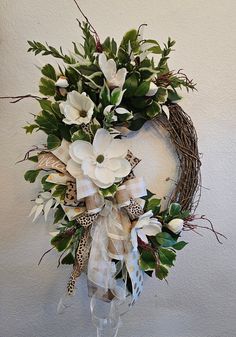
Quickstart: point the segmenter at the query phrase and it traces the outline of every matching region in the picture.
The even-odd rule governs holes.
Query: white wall
[[[144,292],[140,300],[124,320],[124,326],[120,330],[120,337],[235,337],[236,333],[235,238],[235,124],[236,23],[235,18],[236,4],[235,0],[134,0],[130,1],[98,0],[89,1],[81,0],[81,5],[93,22],[102,38],[109,34],[119,40],[125,31],[142,23],[148,23],[147,36],[164,42],[170,36],[178,41],[170,62],[172,68],[184,68],[187,74],[196,80],[199,89],[197,93],[184,94],[183,107],[191,116],[198,131],[200,150],[203,154],[202,163],[203,185],[210,190],[204,189],[198,213],[207,215],[219,230],[227,235],[228,239],[223,246],[218,245],[211,233],[204,232],[204,238],[187,232],[183,238],[191,243],[178,255],[175,269],[171,271],[168,285],[155,279],[147,279]],[[0,168],[1,192],[0,215],[1,219],[0,242],[0,302],[0,337],[91,337],[96,335],[90,321],[89,308],[85,281],[81,279],[77,299],[72,309],[62,316],[56,314],[57,302],[63,292],[70,269],[69,267],[56,268],[57,254],[52,252],[38,268],[37,263],[42,253],[49,248],[49,225],[40,220],[33,224],[27,216],[32,206],[30,201],[35,195],[38,187],[24,182],[23,174],[31,165],[27,163],[16,165],[30,146],[44,141],[43,135],[26,136],[21,128],[30,117],[30,113],[38,112],[38,105],[32,101],[25,101],[15,105],[0,101],[1,164]],[[62,45],[65,49],[70,48],[72,40],[80,41],[80,33],[75,18],[79,15],[72,0],[23,0],[19,1],[1,0],[1,35],[0,39],[1,95],[14,95],[37,91],[39,72],[33,64],[46,62],[47,58],[26,53],[26,40],[46,41],[56,46]],[[160,133],[154,133],[150,126],[150,134],[147,128],[135,137],[146,141],[135,152],[143,157],[138,173],[146,175],[149,185],[159,194],[163,196],[170,187],[164,180],[169,175],[174,175],[174,161],[171,147]],[[151,155],[154,159],[153,164],[149,166]]]

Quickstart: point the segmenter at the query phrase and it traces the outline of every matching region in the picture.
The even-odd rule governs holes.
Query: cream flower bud
[[[146,94],[146,96],[151,97],[149,96],[154,96],[156,93],[158,89],[158,88],[152,81],[150,84],[149,90]]]
[[[183,219],[181,219],[177,218],[172,220],[166,225],[169,230],[176,234],[178,234],[182,231],[184,222]]]
[[[64,76],[60,76],[56,82],[55,85],[58,87],[62,88],[66,88],[70,85],[69,84],[66,77]]]

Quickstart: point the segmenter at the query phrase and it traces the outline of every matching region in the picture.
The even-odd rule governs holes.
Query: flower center
[[[80,116],[83,117],[87,117],[87,111],[83,110],[80,111]]]
[[[102,163],[103,162],[105,158],[104,155],[101,154],[97,156],[96,160],[98,163]]]

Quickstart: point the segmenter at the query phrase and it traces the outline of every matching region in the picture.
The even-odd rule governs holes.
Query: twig
[[[54,249],[56,248],[54,247],[51,248],[44,253],[41,257],[38,263],[38,267],[39,266],[43,259],[45,255]]]
[[[27,94],[26,95],[12,96],[0,96],[0,99],[10,99],[14,100],[9,103],[16,103],[26,98],[32,98],[38,100],[47,99],[47,97],[40,97],[35,95]]]
[[[96,30],[89,20],[88,18],[82,10],[80,6],[77,1],[78,0],[73,0],[76,6],[81,14],[89,25],[90,25],[91,31],[95,36],[97,42],[100,42],[100,39],[98,34]]]

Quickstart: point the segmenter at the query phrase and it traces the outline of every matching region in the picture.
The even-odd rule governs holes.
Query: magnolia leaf
[[[61,200],[64,200],[66,191],[67,190],[67,186],[65,185],[57,185],[54,190],[53,194],[51,195],[54,197],[60,197]]]
[[[52,238],[51,243],[58,251],[59,252],[60,252],[66,249],[69,245],[73,237],[67,234],[61,233]]]
[[[169,89],[168,90],[168,99],[173,102],[178,101],[182,99],[182,95],[181,97],[175,90]]]
[[[147,82],[145,81],[141,83],[138,87],[135,92],[135,96],[145,96],[149,90],[150,84],[150,82]]]
[[[154,216],[159,213],[161,206],[161,199],[158,199],[155,198],[148,200],[145,209],[146,207],[147,211],[151,210],[152,211]]]
[[[159,87],[156,94],[156,100],[161,104],[165,103],[168,97],[168,92],[166,88],[160,87]]]
[[[48,134],[47,143],[47,148],[50,150],[54,149],[60,146],[61,145],[61,141],[57,136],[50,134],[49,136]]]
[[[176,241],[169,233],[165,232],[161,232],[156,235],[156,239],[157,243],[163,247],[171,247],[176,244]]]
[[[146,250],[141,253],[140,260],[139,259],[140,266],[144,271],[151,270],[155,270],[157,264],[155,255],[153,255],[153,253],[149,251]]]
[[[65,256],[61,261],[61,264],[73,264],[74,262],[74,257],[72,253],[71,252]]]
[[[175,250],[182,250],[188,243],[184,241],[179,241],[181,242],[178,242],[172,246]]]
[[[172,217],[174,217],[180,214],[181,210],[181,205],[177,203],[174,203],[170,204],[170,205],[168,209],[169,215]]]
[[[166,278],[168,274],[168,270],[165,266],[161,265],[158,265],[156,268],[155,273],[156,277],[161,280],[165,279]]]
[[[149,105],[146,111],[146,113],[149,118],[153,118],[157,116],[161,111],[161,106],[156,102],[154,100],[150,106]]]
[[[175,264],[173,263],[176,258],[176,253],[172,250],[164,248],[158,248],[159,258],[162,264],[166,265],[171,267],[172,266]]]
[[[140,76],[141,75],[137,72],[133,72],[126,80],[124,84],[124,89],[126,89],[126,91],[124,95],[126,97],[130,97],[134,95],[134,93],[136,90],[137,89]]]
[[[116,193],[118,186],[115,184],[113,184],[113,185],[109,187],[104,189],[100,188],[100,191],[104,197],[110,197],[114,196],[115,192]]]
[[[61,206],[59,205],[54,215],[54,222],[52,223],[56,224],[58,223],[64,218],[65,214],[65,213]]]

